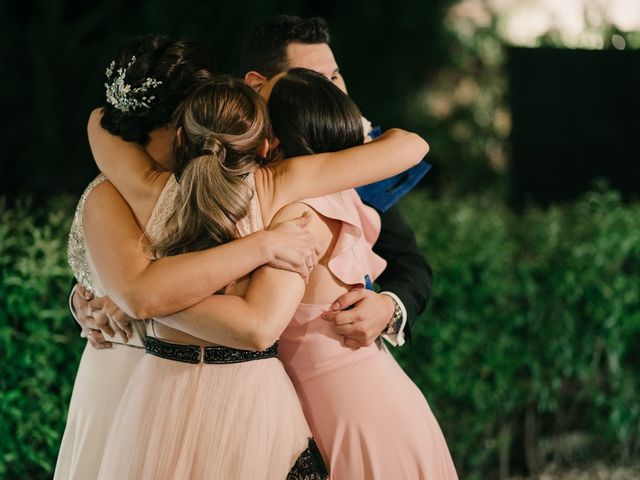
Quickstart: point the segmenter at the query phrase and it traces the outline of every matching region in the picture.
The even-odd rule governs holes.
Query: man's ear
[[[270,146],[269,140],[268,139],[264,139],[262,145],[258,148],[257,153],[260,158],[265,159],[266,159],[269,152]]]
[[[183,144],[183,131],[182,127],[178,127],[176,131],[177,142],[179,146]]]
[[[244,81],[256,91],[260,91],[261,87],[267,82],[267,78],[261,74],[255,71],[250,71],[245,74]]]

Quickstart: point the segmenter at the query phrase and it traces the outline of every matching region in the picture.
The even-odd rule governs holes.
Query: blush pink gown
[[[279,356],[292,380],[302,404],[305,414],[332,478],[339,480],[403,480],[438,480],[457,479],[456,471],[443,434],[423,394],[400,367],[381,340],[369,346],[354,350],[344,346],[330,324],[319,317],[330,305],[301,304],[292,321],[280,338]],[[351,285],[364,283],[365,274],[369,274],[373,281],[384,269],[387,263],[371,251],[380,231],[380,219],[376,212],[363,204],[354,189],[336,194],[303,201],[325,217],[343,222],[329,265],[331,272],[344,283]]]
[[[121,394],[118,407],[111,421],[111,430],[107,438],[98,475],[85,479],[114,480],[256,480],[313,479],[325,478],[315,470],[293,475],[290,471],[300,458],[304,460],[311,434],[295,391],[280,361],[276,357],[247,362],[223,364],[185,363],[145,353],[141,360],[131,367],[129,383]],[[161,219],[172,213],[179,186],[172,175],[158,202],[156,223],[161,229],[164,223]],[[263,228],[257,196],[253,196],[246,218],[238,222],[238,230],[243,236]],[[302,466],[313,467],[307,460]],[[253,174],[246,181],[253,183]]]

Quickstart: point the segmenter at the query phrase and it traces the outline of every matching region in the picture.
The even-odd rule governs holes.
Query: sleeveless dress
[[[160,340],[150,336],[147,340],[149,353],[136,365],[118,408],[106,446],[98,479],[219,479],[223,480],[292,479],[323,480],[326,476],[319,452],[316,456],[311,434],[294,388],[274,350],[272,357],[238,363],[205,364],[198,360],[192,363],[156,356],[158,346],[168,351],[185,348],[167,338]],[[248,216],[238,224],[238,231],[243,236],[263,228],[258,199],[254,193]],[[173,201],[172,192],[179,188],[173,175],[166,188],[169,192],[159,203]],[[223,348],[237,356],[247,355],[247,351]],[[169,210],[158,204],[158,210]],[[253,183],[253,174],[246,180]]]
[[[353,350],[343,345],[340,337],[320,315],[330,309],[330,305],[301,304],[279,341],[279,356],[294,384],[315,439],[333,479],[344,480],[367,479],[417,480],[421,479],[438,480],[456,479],[457,475],[444,436],[422,393],[400,367],[380,339],[370,346]],[[364,284],[366,274],[373,280],[384,270],[386,263],[371,250],[380,232],[380,218],[374,210],[364,205],[354,189],[335,194],[302,201],[324,216],[339,221],[342,225],[328,268],[339,280],[348,285]]]
[[[143,340],[144,334],[144,322],[133,322],[133,335],[127,345],[118,342],[118,338],[114,338],[113,348],[101,350],[94,349],[87,341],[79,366],[68,411],[66,425],[59,452],[54,475],[55,480],[84,480],[96,478],[105,444],[120,398],[128,383],[132,369],[144,356]],[[96,296],[102,296],[106,294],[87,251],[83,231],[83,213],[85,203],[92,189],[107,179],[101,175],[89,184],[80,199],[76,209],[70,232],[68,246],[68,256],[69,264],[78,282]]]

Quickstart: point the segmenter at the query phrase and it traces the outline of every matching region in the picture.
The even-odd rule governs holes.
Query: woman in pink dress
[[[400,367],[380,339],[372,345],[354,350],[344,345],[343,339],[322,316],[337,298],[355,286],[365,286],[367,275],[374,281],[385,268],[386,262],[371,250],[380,232],[380,219],[375,210],[364,205],[355,191],[351,189],[331,195],[304,200],[300,209],[312,208],[310,228],[320,246],[320,261],[312,273],[302,301],[289,325],[280,337],[279,356],[294,384],[306,416],[332,478],[340,480],[363,479],[445,480],[458,477],[442,432],[424,396]],[[359,110],[326,82],[325,88],[311,88],[311,85],[324,84],[319,75],[310,71],[295,69],[290,71],[273,86],[268,103],[274,129],[286,156],[308,155],[343,149],[363,141]],[[324,105],[323,114],[308,115],[311,105]]]

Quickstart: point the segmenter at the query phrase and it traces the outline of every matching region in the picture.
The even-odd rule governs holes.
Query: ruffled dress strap
[[[374,252],[372,248],[379,236],[381,225],[380,217],[374,209],[365,205],[354,189],[329,195],[304,200],[300,202],[308,205],[320,214],[328,218],[342,222],[341,228],[328,264],[330,271],[342,282],[349,285],[364,285],[367,274],[373,282],[383,272],[387,264],[385,260]]]

